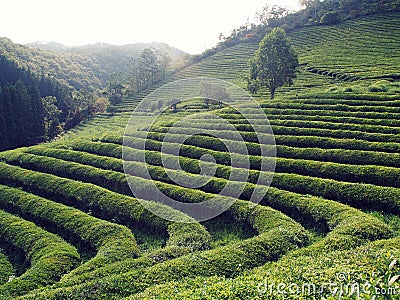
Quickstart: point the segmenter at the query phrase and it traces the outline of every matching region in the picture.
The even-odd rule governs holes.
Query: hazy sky
[[[164,42],[191,53],[198,53],[215,45],[221,32],[228,34],[234,28],[244,24],[248,18],[253,22],[255,13],[260,10],[266,3],[270,5],[277,4],[293,9],[298,9],[298,0],[202,0],[198,1],[186,0],[115,0],[109,1],[91,0],[1,0],[0,37],[7,37],[18,43],[26,43],[36,41],[54,41],[70,46],[104,42],[118,45],[139,42]]]

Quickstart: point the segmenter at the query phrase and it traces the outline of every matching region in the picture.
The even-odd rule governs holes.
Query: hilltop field
[[[178,103],[175,113],[167,109],[151,127],[148,122],[164,106],[155,102],[148,110],[135,115],[135,131],[124,138],[130,148],[123,151],[129,158],[128,164],[122,161],[123,137],[128,120],[140,101],[166,83],[194,77],[222,78],[245,89],[249,60],[258,46],[258,42],[241,43],[218,52],[175,73],[156,86],[129,97],[110,111],[92,118],[49,143],[0,152],[0,299],[399,299],[400,243],[400,40],[399,13],[389,13],[350,20],[334,26],[315,26],[289,31],[288,36],[298,54],[301,67],[293,86],[279,88],[275,100],[269,100],[267,92],[257,95],[257,101],[271,124],[276,144],[275,172],[270,187],[257,184],[260,177],[273,175],[260,168],[262,148],[251,126],[261,120],[257,112],[246,118],[229,106],[207,105],[202,99],[192,99]],[[188,215],[149,199],[135,199],[127,183],[133,181],[144,191],[154,183],[160,191],[177,201],[195,203],[217,196],[223,202],[230,197],[219,194],[230,180],[230,154],[224,144],[236,145],[232,131],[239,132],[249,152],[249,173],[238,200],[221,215],[205,222],[196,222]],[[216,174],[200,188],[192,189],[175,184],[170,174],[180,176],[182,171],[163,168],[162,146],[179,141],[181,135],[190,133],[194,129],[201,129],[205,133],[186,140],[179,153],[179,162],[185,174],[194,177],[200,173],[199,158],[205,155],[212,155],[216,163]],[[156,216],[141,206],[143,201],[152,207],[186,223],[175,223]],[[248,205],[253,191],[266,192],[258,205]],[[230,126],[225,126],[216,118],[202,118],[202,112],[227,120]],[[162,142],[172,125],[175,129],[169,142]],[[188,122],[182,118],[196,114],[196,121]],[[213,135],[223,132],[224,139],[217,140]],[[147,135],[146,150],[139,147]],[[173,160],[175,154],[168,154],[166,159]],[[149,172],[151,180],[144,176],[145,170]]]

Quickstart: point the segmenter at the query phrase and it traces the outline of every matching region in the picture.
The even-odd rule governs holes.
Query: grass
[[[21,299],[100,299],[259,299],[267,297],[256,288],[266,280],[275,284],[337,282],[338,273],[346,273],[352,281],[362,283],[368,280],[378,287],[388,287],[388,281],[399,271],[398,264],[391,263],[399,256],[400,93],[396,78],[400,64],[398,14],[387,14],[348,21],[336,26],[307,27],[288,33],[303,65],[293,86],[280,88],[274,101],[267,100],[265,91],[256,97],[270,121],[275,136],[277,157],[275,175],[270,189],[260,180],[271,178],[271,173],[259,171],[261,162],[272,162],[260,150],[275,150],[271,145],[260,145],[248,121],[230,107],[206,106],[202,98],[178,103],[176,112],[169,110],[159,116],[153,127],[149,124],[159,110],[156,102],[144,112],[134,114],[136,131],[130,132],[128,153],[131,161],[124,166],[131,171],[126,178],[121,157],[122,137],[132,112],[140,101],[162,84],[132,96],[109,112],[91,119],[50,143],[0,153],[0,210],[0,239],[6,254],[0,253],[0,298],[22,295]],[[251,168],[243,189],[234,205],[223,216],[200,223],[181,212],[144,198],[156,210],[166,212],[172,217],[194,222],[185,224],[163,220],[144,209],[127,186],[128,179],[144,190],[150,187],[150,181],[142,175],[148,169],[158,189],[176,200],[190,203],[212,198],[218,204],[230,199],[219,194],[232,171],[245,172],[242,165],[231,168],[227,143],[233,147],[232,152],[240,152],[233,131],[243,136],[251,156],[236,155],[242,160],[249,159]],[[164,83],[195,76],[218,77],[245,87],[244,77],[248,62],[258,43],[243,43],[223,50],[176,73]],[[201,114],[192,122],[180,122],[170,144],[197,128],[204,133],[186,140],[178,159],[184,172],[163,168],[160,151],[166,132],[183,117],[202,112],[214,114],[230,122],[232,126],[226,128],[214,119],[204,119]],[[78,255],[74,267],[49,259],[46,269],[30,262],[44,258],[23,243],[31,229]],[[215,175],[203,186],[193,189],[176,184],[169,175],[184,176],[193,181],[201,178],[198,160],[202,154],[211,154],[217,162]],[[146,163],[139,160],[142,150],[136,148],[147,133],[149,138],[146,144]],[[247,204],[254,190],[262,194],[261,202],[253,208]],[[91,257],[78,257],[84,243],[94,251]],[[57,275],[43,281],[39,272],[56,271]],[[250,121],[263,124],[259,114],[249,113]],[[17,284],[27,276],[33,280],[33,285]],[[6,283],[12,273],[19,276],[13,284]],[[168,161],[176,158],[172,153],[162,156]],[[16,250],[20,255],[11,260],[11,250]],[[33,278],[29,277],[35,267],[39,271]],[[338,296],[325,291],[325,298]],[[223,135],[221,140],[212,136],[216,133]],[[240,187],[241,180],[232,183]]]

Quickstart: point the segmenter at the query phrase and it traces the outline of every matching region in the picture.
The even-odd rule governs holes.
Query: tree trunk
[[[271,99],[272,101],[275,97],[275,89],[271,89],[270,94],[271,92]]]

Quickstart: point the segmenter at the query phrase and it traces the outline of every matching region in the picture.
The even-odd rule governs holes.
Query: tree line
[[[170,65],[171,59],[167,53],[151,47],[152,48],[146,48],[142,50],[139,56],[131,58],[129,63],[130,71],[127,75],[124,76],[120,74],[113,74],[103,94],[106,97],[110,100],[110,103],[114,105],[122,103],[124,95],[128,93],[133,94],[143,91],[153,86],[160,81],[164,80],[170,70]]]
[[[130,86],[135,92],[139,92],[148,88],[152,86],[156,83],[160,81],[165,79],[167,72],[170,60],[167,54],[160,51],[154,48],[145,48],[141,53],[139,57],[131,60],[131,72],[129,77],[130,81]]]
[[[45,74],[35,75],[30,71],[18,66],[15,62],[7,60],[4,56],[0,56],[0,150],[2,150],[39,143],[53,138],[64,130],[72,127],[91,115],[104,111],[109,103],[106,99],[97,97],[93,93],[82,91],[79,92],[67,86],[55,78]]]

